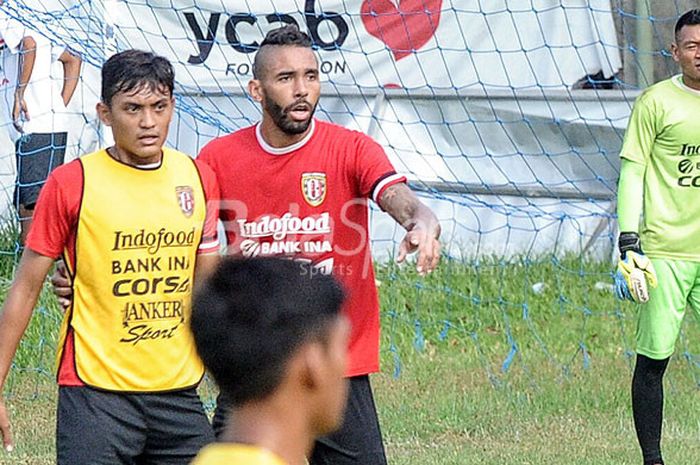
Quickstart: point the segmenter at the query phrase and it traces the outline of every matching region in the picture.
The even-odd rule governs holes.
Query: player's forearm
[[[0,390],[3,386],[19,343],[28,325],[46,275],[53,261],[52,259],[38,254],[29,249],[24,250],[15,278],[4,303],[0,315]]]
[[[202,253],[197,255],[197,257],[194,274],[194,288],[196,291],[214,271],[219,263],[220,259],[218,252],[212,253]]]
[[[617,209],[619,230],[622,232],[639,232],[639,222],[643,207],[644,182],[645,166],[641,164],[632,162],[623,158],[621,166],[620,177],[618,186]]]
[[[38,296],[38,292],[33,293],[24,285],[13,284],[9,292],[0,316],[0,388],[3,387],[13,359],[20,341],[31,319],[32,311]]]
[[[438,220],[434,213],[425,205],[421,202],[406,184],[402,183],[398,183],[387,188],[384,192],[379,200],[379,205],[409,232],[417,226],[424,228],[432,237],[439,238],[440,232],[440,225]]]
[[[76,89],[78,84],[82,60],[78,56],[66,51],[64,51],[59,60],[63,63],[64,73],[64,80],[61,94],[64,104],[67,106],[72,98]]]
[[[22,39],[19,58],[19,77],[16,89],[16,95],[19,97],[23,97],[26,87],[30,81],[34,66],[36,55],[36,41],[31,37],[27,36]]]

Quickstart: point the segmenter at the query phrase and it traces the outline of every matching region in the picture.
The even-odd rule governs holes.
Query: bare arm
[[[66,50],[60,55],[59,60],[63,63],[64,79],[61,95],[64,103],[67,106],[74,94],[78,83],[82,61],[80,57]]]
[[[417,270],[421,275],[432,272],[436,267],[440,258],[440,247],[439,238],[441,229],[438,219],[432,211],[420,201],[407,185],[402,182],[391,186],[386,189],[379,200],[380,207],[389,214],[406,229],[407,233],[400,245],[397,261],[402,262],[407,254],[418,251]]]
[[[220,256],[217,252],[213,253],[199,254],[197,256],[194,274],[194,290],[198,289],[209,276],[211,275],[218,265],[220,260]]]
[[[16,88],[12,116],[16,128],[21,132],[21,125],[18,123],[22,114],[26,120],[29,120],[29,115],[26,103],[24,99],[24,94],[31,77],[33,71],[36,55],[36,41],[30,36],[25,36],[21,42],[19,50],[19,77]]]
[[[29,249],[24,250],[15,278],[4,303],[0,317],[0,393],[1,393],[17,348],[30,320],[34,306],[41,290],[46,275],[53,263],[53,259],[36,253]],[[2,396],[0,394],[0,431],[5,449],[10,451],[13,445],[9,419]]]
[[[56,266],[50,280],[53,292],[56,295],[57,299],[63,310],[66,310],[70,305],[72,301],[72,296],[73,292],[71,279],[63,259],[56,262]]]

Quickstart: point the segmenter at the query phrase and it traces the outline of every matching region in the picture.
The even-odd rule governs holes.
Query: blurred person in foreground
[[[276,258],[259,258],[243,259],[227,258],[199,290],[194,297],[191,325],[197,349],[206,367],[231,402],[231,412],[218,442],[204,447],[192,465],[302,465],[313,447],[315,437],[334,431],[340,424],[347,396],[347,381],[344,377],[347,360],[347,347],[350,330],[348,321],[341,311],[344,294],[339,284],[330,276],[314,273],[309,264]]]

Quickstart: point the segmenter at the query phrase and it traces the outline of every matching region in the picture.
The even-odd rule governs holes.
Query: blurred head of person
[[[267,258],[236,259],[228,258],[223,261],[215,272],[196,293],[193,303],[191,326],[197,349],[206,367],[221,389],[232,400],[234,420],[238,409],[258,409],[261,415],[275,416],[278,411],[283,424],[301,424],[310,434],[309,447],[316,437],[332,431],[340,426],[347,396],[345,375],[349,332],[349,322],[340,310],[345,297],[342,288],[334,278],[323,274],[308,264],[287,259]]]

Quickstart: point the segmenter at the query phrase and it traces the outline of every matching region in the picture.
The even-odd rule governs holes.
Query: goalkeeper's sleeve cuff
[[[621,232],[619,236],[618,243],[619,250],[621,258],[624,259],[626,255],[626,252],[630,251],[634,252],[638,254],[643,254],[641,246],[641,241],[639,235],[635,232]]]

